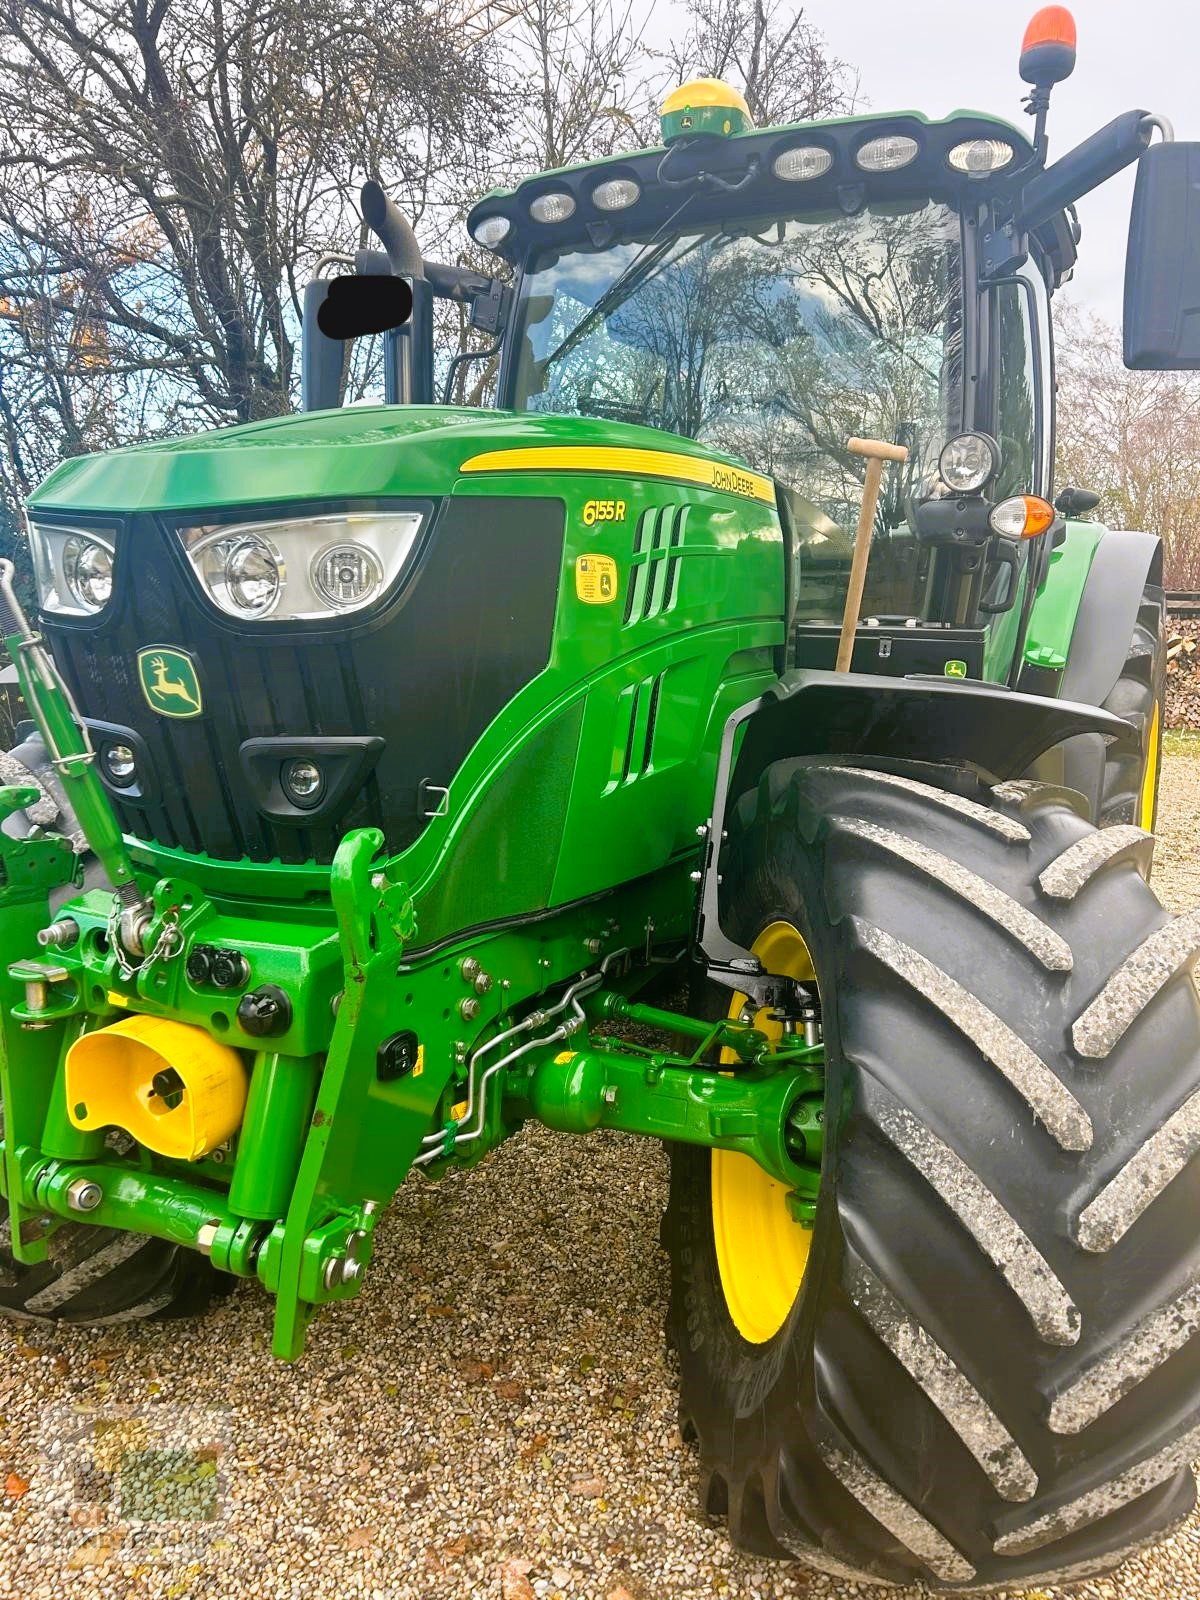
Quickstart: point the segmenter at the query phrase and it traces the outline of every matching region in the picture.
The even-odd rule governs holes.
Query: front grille
[[[85,718],[131,728],[144,742],[154,778],[144,803],[113,797],[123,830],[136,837],[225,860],[328,863],[345,832],[367,824],[383,828],[390,850],[405,848],[427,823],[417,807],[421,784],[446,786],[489,721],[548,661],[562,557],[563,511],[559,501],[473,497],[443,502],[413,570],[380,614],[350,623],[238,625],[206,604],[167,527],[151,516],[131,519],[118,533],[114,600],[97,622],[43,618],[45,635]],[[250,738],[377,736],[385,741],[377,763],[341,815],[321,825],[294,825],[261,814],[245,782],[239,749]],[[164,718],[150,710],[139,686],[136,653],[149,645],[188,650],[195,661],[204,696],[204,716],[187,720]]]

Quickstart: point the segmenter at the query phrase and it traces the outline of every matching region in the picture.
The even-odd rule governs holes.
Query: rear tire
[[[848,1577],[946,1589],[1075,1581],[1108,1568],[1185,1517],[1196,1496],[1189,1464],[1200,1448],[1200,1312],[1200,1096],[1200,1007],[1189,969],[1200,942],[1200,916],[1171,920],[1144,881],[1146,841],[1104,839],[1062,791],[1028,784],[984,786],[926,768],[923,784],[820,762],[779,762],[735,809],[723,862],[726,929],[747,947],[773,921],[793,922],[810,948],[823,1001],[827,1063],[826,1144],[810,1261],[792,1310],[774,1336],[755,1344],[737,1332],[722,1291],[713,1230],[710,1153],[675,1146],[664,1240],[671,1258],[670,1336],[680,1356],[682,1422],[699,1443],[705,1509],[726,1516],[734,1543]]]
[[[1111,745],[1106,753],[1096,822],[1102,827],[1132,823],[1152,832],[1156,821],[1161,764],[1161,745],[1165,702],[1167,647],[1164,591],[1156,585],[1146,585],[1122,675],[1104,702],[1104,708],[1132,722],[1138,732],[1137,752],[1118,756]]]

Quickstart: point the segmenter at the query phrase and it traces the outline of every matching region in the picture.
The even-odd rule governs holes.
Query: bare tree
[[[776,0],[691,0],[689,31],[673,68],[647,49],[634,0],[459,0],[127,0],[0,0],[9,45],[0,66],[0,504],[10,511],[57,460],[86,450],[287,411],[296,401],[301,287],[322,255],[367,242],[354,201],[362,177],[379,176],[413,217],[428,251],[494,270],[495,261],[463,238],[462,223],[471,201],[497,183],[655,140],[655,107],[667,80],[709,70],[741,79],[759,121],[843,110],[852,87],[804,15]],[[454,397],[473,404],[487,398],[495,362],[462,369]],[[459,306],[439,312],[449,349],[479,347]],[[356,350],[346,393],[351,400],[369,393],[371,350]]]
[[[853,110],[858,92],[858,79],[847,64],[831,54],[825,38],[794,0],[687,0],[688,30],[667,54],[677,80],[704,74],[733,82],[743,90],[752,118],[759,125],[783,124],[843,114]]]
[[[463,174],[462,204],[448,224],[461,225],[472,202],[493,186],[512,186],[530,174],[605,156],[655,142],[663,65],[644,43],[645,16],[631,0],[508,0],[506,26],[496,32],[493,68],[497,99],[504,108],[493,138],[479,143],[469,154]],[[459,368],[452,398],[466,405],[482,404],[492,396],[499,363],[495,356]],[[444,351],[482,350],[493,341],[471,333],[463,307],[443,305],[439,312],[439,335]],[[496,258],[468,242],[459,246],[457,260],[485,272],[497,271]]]
[[[646,75],[651,63],[644,41],[645,14],[637,21],[634,0],[530,0],[499,41],[507,79],[505,130],[496,153],[512,176],[564,166],[636,146],[654,97]]]
[[[1082,312],[1068,303],[1056,308],[1058,401],[1056,468],[1057,482],[1092,489],[1102,495],[1098,514],[1113,526],[1145,530],[1162,536],[1166,552],[1166,583],[1169,588],[1200,590],[1200,381],[1185,374],[1129,371],[1123,366],[1119,331],[1099,318]]]
[[[831,55],[821,34],[789,0],[688,0],[685,32],[666,54],[649,51],[644,38],[646,11],[639,16],[631,0],[527,0],[499,43],[504,99],[508,112],[489,158],[495,181],[513,183],[523,175],[658,142],[657,113],[664,92],[679,81],[702,74],[727,77],[743,85],[752,114],[759,124],[832,115],[850,109],[857,87],[847,67]],[[472,404],[486,394],[495,363],[463,373],[457,395]],[[460,348],[468,347],[468,335],[460,328]],[[487,264],[482,252],[474,264]]]
[[[44,468],[44,451],[60,456],[150,434],[272,415],[290,408],[295,387],[300,288],[320,253],[363,240],[352,196],[364,176],[381,175],[417,216],[457,177],[465,136],[491,132],[486,46],[463,56],[460,40],[436,8],[390,0],[192,0],[3,0],[8,46],[0,70],[0,424],[7,447],[9,494],[23,492]]]

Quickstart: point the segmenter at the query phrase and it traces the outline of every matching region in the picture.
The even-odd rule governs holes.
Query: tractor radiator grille
[[[427,824],[421,784],[446,786],[488,723],[548,662],[562,559],[563,515],[561,501],[472,497],[443,502],[411,573],[382,609],[354,622],[239,626],[207,605],[170,529],[151,516],[132,519],[118,534],[113,602],[97,620],[43,619],[44,632],[85,719],[135,733],[150,769],[143,799],[129,800],[110,788],[122,827],[132,836],[220,859],[328,863],[344,833],[365,824],[382,828],[392,851],[406,847]],[[260,810],[247,781],[241,748],[246,739],[382,738],[383,752],[338,814],[319,827],[281,820]],[[146,646],[174,647],[191,653],[203,694],[204,715],[187,719],[163,718],[150,709],[139,683],[136,653]],[[202,522],[212,515],[197,511],[188,521]]]

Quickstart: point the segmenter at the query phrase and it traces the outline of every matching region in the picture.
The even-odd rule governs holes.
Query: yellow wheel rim
[[[1152,831],[1155,819],[1157,782],[1161,742],[1160,709],[1156,701],[1151,721],[1145,769],[1140,793],[1139,808],[1139,824],[1145,831]]]
[[[788,1188],[765,1172],[753,1159],[741,1153],[713,1150],[711,1161],[712,1222],[718,1269],[729,1315],[742,1338],[757,1345],[770,1340],[785,1323],[799,1292],[808,1262],[812,1235],[793,1218],[787,1204]],[[763,929],[751,949],[769,971],[809,983],[816,978],[806,941],[791,923],[777,920]],[[782,1026],[759,1011],[753,1024],[770,1038],[780,1037]],[[739,1017],[747,997],[735,994],[729,1015]]]

